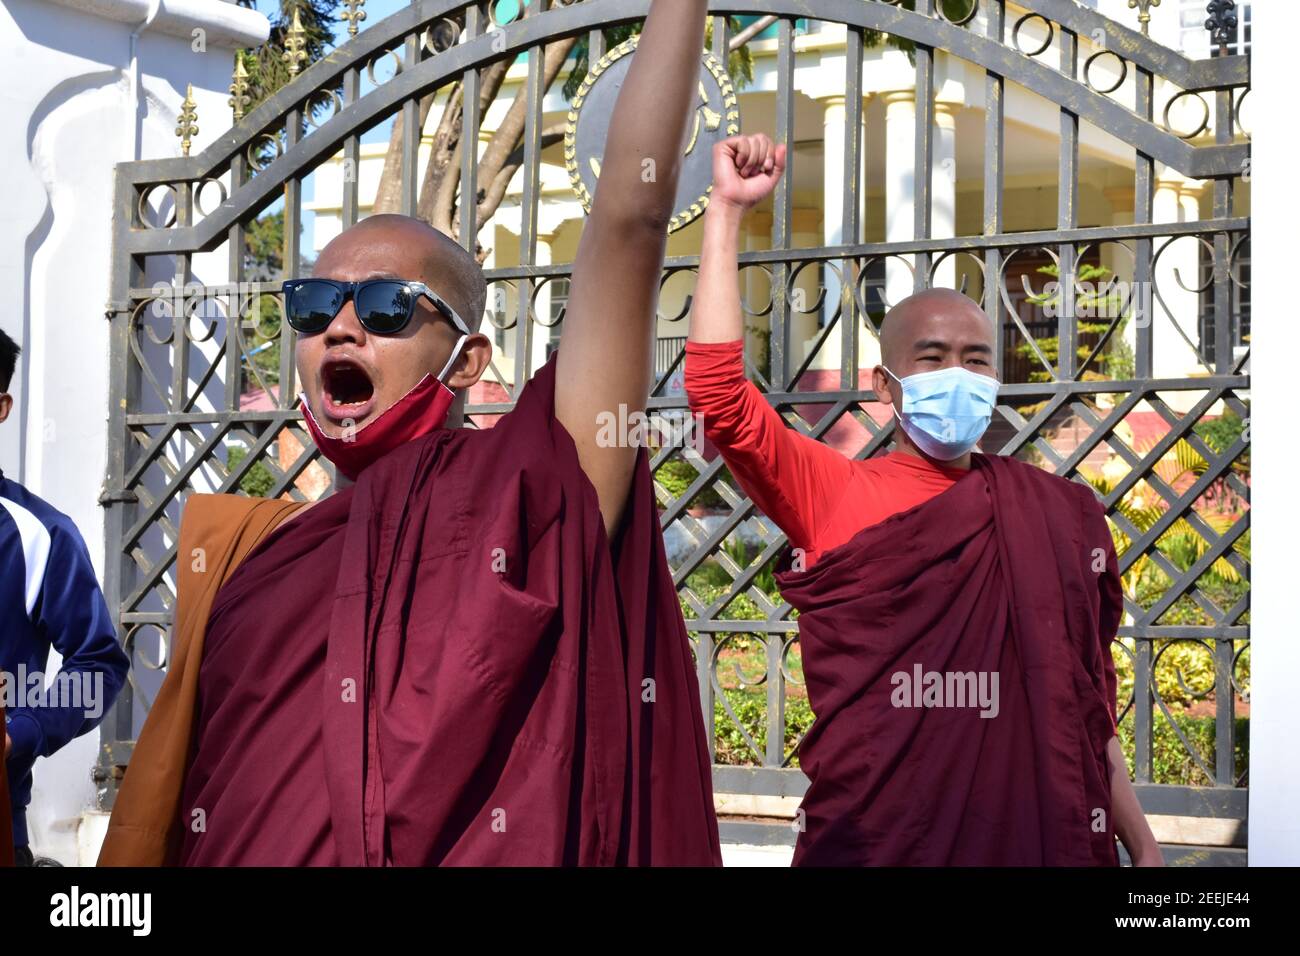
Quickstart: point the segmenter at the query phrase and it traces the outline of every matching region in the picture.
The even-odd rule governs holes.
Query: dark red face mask
[[[437,376],[427,374],[405,395],[368,424],[359,429],[347,429],[342,437],[327,437],[314,417],[304,393],[299,396],[307,428],[322,455],[335,464],[339,473],[354,481],[366,467],[403,444],[426,436],[444,427],[455,393],[441,381],[459,355],[467,336],[462,336],[442,372]]]

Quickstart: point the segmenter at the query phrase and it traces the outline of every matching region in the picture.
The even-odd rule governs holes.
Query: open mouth
[[[326,362],[322,368],[322,406],[327,415],[337,420],[350,419],[357,422],[368,411],[374,397],[374,385],[366,371],[354,361],[343,359]]]

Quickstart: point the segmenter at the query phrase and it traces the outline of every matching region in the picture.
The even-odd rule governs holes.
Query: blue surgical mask
[[[998,380],[958,366],[914,374],[901,379],[886,368],[887,372],[901,384],[901,414],[898,401],[894,402],[894,411],[907,435],[920,450],[930,457],[942,461],[954,460],[973,449],[990,423],[999,387]]]

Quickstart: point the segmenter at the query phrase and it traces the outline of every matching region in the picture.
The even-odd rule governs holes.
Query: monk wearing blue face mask
[[[1012,459],[975,451],[997,405],[992,325],[977,303],[953,290],[929,289],[901,301],[885,317],[871,386],[897,419],[893,452],[855,461],[789,427],[745,375],[737,269],[738,227],[744,213],[773,189],[784,168],[785,152],[762,134],[732,138],[714,147],[714,177],[686,357],[686,387],[691,405],[742,488],[789,537],[792,549],[778,581],[785,599],[798,609],[803,668],[816,721],[800,746],[800,765],[811,781],[801,808],[795,865],[1116,865],[1118,836],[1138,865],[1159,865],[1162,857],[1137,801],[1115,733],[1116,680],[1110,649],[1123,609],[1117,564],[1103,510],[1090,489]]]

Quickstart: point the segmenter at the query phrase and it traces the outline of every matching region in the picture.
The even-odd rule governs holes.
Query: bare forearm
[[[1143,812],[1128,773],[1127,767],[1118,738],[1112,738],[1107,747],[1111,785],[1111,810],[1115,824],[1115,831],[1136,865],[1160,865],[1163,861],[1161,852]]]
[[[689,333],[690,340],[701,343],[731,342],[743,338],[743,324],[738,286],[738,268],[739,228],[744,212],[733,206],[715,203],[709,206],[704,216],[703,243],[697,284],[691,311]]]
[[[603,448],[596,441],[600,417],[626,407],[629,413],[643,410],[648,396],[659,282],[692,99],[696,94],[707,0],[655,0],[614,107],[592,209],[579,242],[557,364],[556,416],[574,438],[582,467],[596,490],[607,529],[612,530],[621,518],[638,449],[625,443]]]
[[[637,48],[611,117],[601,168],[600,183],[616,182],[615,188],[597,188],[591,215],[614,223],[647,224],[662,234],[672,216],[685,136],[699,84],[699,71],[707,0],[654,0],[640,37]]]

